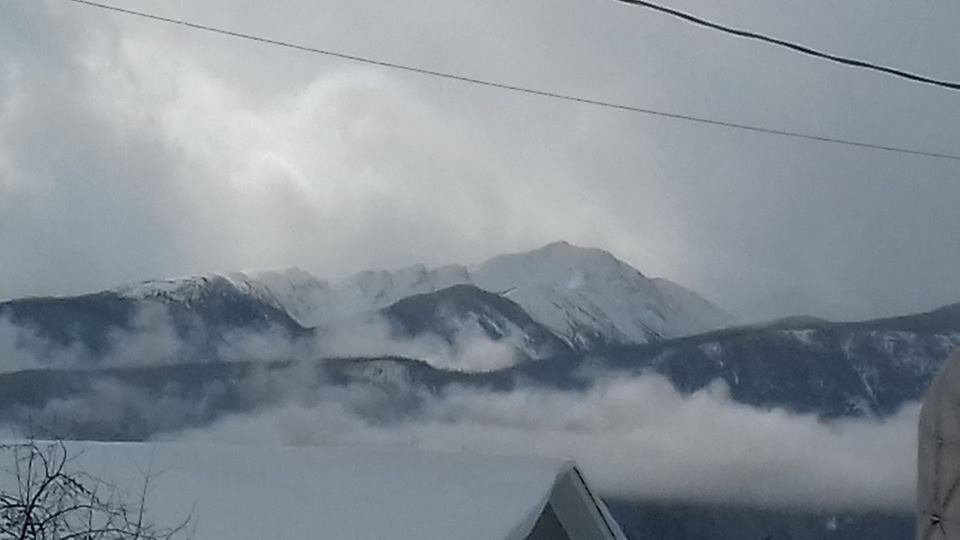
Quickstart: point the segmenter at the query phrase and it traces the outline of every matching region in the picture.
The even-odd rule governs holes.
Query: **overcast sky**
[[[135,280],[210,271],[298,265],[322,277],[336,278],[361,269],[480,261],[493,254],[532,248],[558,239],[605,248],[649,275],[669,276],[746,318],[805,313],[848,319],[912,311],[960,301],[960,163],[765,136],[559,102],[380,69],[118,15],[58,0],[2,0],[0,15],[0,298],[92,291]],[[675,112],[960,154],[960,94],[848,68],[701,29],[611,0],[528,0],[369,2],[352,1],[115,0],[115,4],[323,48],[550,90]],[[863,0],[794,2],[674,0],[670,4],[731,24],[939,77],[960,81],[960,4]]]

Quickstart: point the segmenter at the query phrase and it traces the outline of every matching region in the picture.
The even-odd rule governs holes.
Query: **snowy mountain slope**
[[[233,272],[224,274],[214,273],[174,278],[149,280],[123,285],[108,292],[133,300],[148,300],[153,299],[181,303],[195,302],[209,296],[212,291],[224,291],[229,290],[238,294],[250,296],[271,304],[279,308],[284,308],[273,296],[266,284],[241,272]]]
[[[697,295],[671,282],[651,280],[634,268],[604,250],[578,247],[565,242],[557,242],[529,252],[498,256],[482,264],[471,273],[474,282],[482,288],[503,294],[526,309],[531,316],[567,340],[573,346],[580,349],[589,349],[605,343],[644,343],[661,339],[696,334],[733,324],[733,318]]]
[[[652,280],[665,299],[672,307],[679,318],[689,318],[684,324],[691,328],[702,328],[713,330],[730,326],[736,319],[732,314],[718,307],[697,293],[665,278],[653,278]]]
[[[738,327],[651,344],[619,347],[595,353],[606,358],[610,368],[659,373],[669,377],[682,391],[692,391],[718,380],[724,380],[734,401],[758,407],[783,407],[794,412],[817,414],[826,417],[863,416],[889,416],[905,404],[919,399],[947,356],[960,345],[960,303],[929,312],[886,319],[837,323],[806,317],[796,317],[767,324]]]
[[[72,367],[89,364],[97,365],[106,360],[142,365],[156,363],[216,360],[218,346],[243,333],[269,332],[293,338],[307,334],[308,330],[299,325],[259,282],[253,282],[241,276],[211,275],[136,284],[114,290],[72,297],[27,298],[0,303],[0,322],[10,322],[14,331],[12,348],[36,359],[40,365],[66,363]],[[4,358],[0,358],[0,371],[5,370]]]
[[[403,415],[418,406],[425,392],[440,392],[453,387],[467,387],[496,392],[527,386],[580,390],[604,377],[657,373],[668,378],[681,393],[692,393],[723,380],[733,401],[754,407],[817,415],[824,418],[867,417],[885,418],[920,397],[950,351],[960,345],[960,321],[950,315],[960,312],[960,303],[949,308],[901,318],[850,323],[810,322],[791,327],[780,325],[742,327],[648,344],[617,347],[591,352],[572,352],[539,361],[519,362],[503,369],[479,372],[440,368],[423,361],[399,357],[330,358],[319,361],[251,361],[169,364],[150,366],[0,372],[0,424],[29,426],[34,420],[71,438],[146,438],[159,432],[208,423],[226,414],[241,412],[321,393],[333,386],[377,389],[383,399],[363,400],[365,413],[373,423]],[[55,407],[66,402],[86,403],[84,407]],[[99,414],[109,410],[124,411],[123,415]],[[290,395],[291,387],[304,390]],[[101,391],[110,384],[115,391]]]
[[[275,304],[280,306],[287,311],[290,316],[299,322],[302,326],[309,327],[317,325],[312,321],[319,317],[317,311],[321,309],[330,287],[328,283],[297,267],[286,268],[288,269],[255,271],[241,274],[247,281],[259,283],[257,290],[264,292]]]
[[[411,295],[433,292],[456,284],[468,282],[466,268],[451,267],[428,270],[421,264],[391,272],[383,271],[366,271],[358,273],[336,284],[332,285],[299,268],[294,267],[276,270],[258,270],[242,272],[217,273],[162,280],[153,280],[122,286],[112,291],[123,297],[138,300],[157,299],[175,302],[190,302],[204,295],[210,286],[218,285],[227,287],[285,311],[304,327],[313,327],[350,319],[358,315],[378,310]]]
[[[213,284],[221,284],[285,311],[303,327],[314,327],[350,319],[356,316],[384,308],[408,296],[434,292],[454,285],[469,283],[470,279],[466,267],[452,266],[429,269],[420,264],[394,271],[362,271],[333,285],[297,267],[281,269],[207,274],[178,278],[146,281],[119,287],[111,291],[125,298],[137,300],[157,299],[176,302],[189,302],[205,294],[205,290]]]
[[[379,312],[405,337],[415,337],[426,334],[438,335],[449,344],[456,345],[478,340],[496,341],[512,347],[520,354],[532,359],[546,358],[570,351],[566,344],[549,330],[536,322],[519,306],[506,298],[469,285],[456,285],[436,292],[410,296],[395,303]]]
[[[160,302],[170,309],[189,312],[202,319],[207,324],[226,327],[235,326],[263,326],[274,324],[291,331],[301,331],[305,328],[294,315],[301,303],[311,301],[312,286],[323,285],[306,272],[292,269],[279,272],[261,272],[253,276],[240,272],[221,274],[210,274],[163,280],[152,280],[124,286],[105,292],[132,301],[147,301]]]
[[[418,294],[431,293],[454,285],[471,283],[466,268],[461,266],[447,266],[429,270],[423,265],[415,265],[392,272],[384,271],[366,271],[355,274],[336,284],[318,291],[314,294],[312,305],[307,309],[302,310],[298,318],[304,326],[316,326],[349,318],[355,315],[382,309],[404,298]]]
[[[279,328],[283,336],[323,336],[322,328],[340,328],[383,314],[382,310],[417,295],[430,295],[457,285],[476,286],[466,295],[445,294],[409,302],[423,308],[405,313],[404,326],[427,328],[443,341],[450,342],[453,336],[474,336],[502,342],[530,358],[549,356],[570,348],[585,351],[612,344],[637,344],[704,332],[727,325],[732,318],[694,293],[666,280],[650,279],[607,252],[558,242],[529,252],[498,256],[473,268],[455,265],[431,269],[419,264],[396,271],[364,271],[332,284],[297,268],[280,270],[210,274],[135,283],[100,293],[68,298],[15,300],[0,306],[20,326],[26,325],[65,348],[78,343],[95,355],[106,352],[117,335],[135,334],[149,338],[158,327],[180,340],[197,357],[216,358],[217,347],[234,342],[239,334],[272,333]],[[412,321],[413,312],[425,319]],[[151,317],[145,326],[144,313]]]
[[[473,268],[453,265],[430,269],[420,264],[395,271],[364,271],[332,285],[298,269],[233,276],[241,285],[284,308],[303,326],[310,327],[341,321],[357,315],[382,309],[408,296],[435,292],[455,285],[470,284],[504,296],[519,305],[537,322],[545,326],[574,348],[587,349],[609,343],[640,343],[710,331],[733,324],[733,317],[693,292],[665,279],[650,279],[604,250],[577,247],[564,242],[557,242],[532,251],[498,256]]]

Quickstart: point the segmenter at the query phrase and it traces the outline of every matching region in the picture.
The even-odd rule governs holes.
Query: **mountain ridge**
[[[584,248],[560,241],[529,251],[499,255],[475,266],[449,265],[432,268],[419,264],[392,271],[361,271],[335,283],[320,279],[299,268],[203,275],[177,279],[148,281],[113,289],[120,294],[135,298],[189,297],[205,281],[217,276],[263,301],[283,309],[304,328],[318,327],[384,308],[409,296],[435,292],[452,286],[469,284],[510,299],[519,305],[535,320],[545,326],[575,349],[586,350],[606,344],[640,343],[700,333],[734,324],[735,318],[693,291],[665,278],[650,278],[608,252],[597,248]]]

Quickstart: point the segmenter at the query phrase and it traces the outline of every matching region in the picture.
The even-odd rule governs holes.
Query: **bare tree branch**
[[[146,508],[150,482],[155,478],[155,474],[146,472],[136,500],[132,505],[125,500],[120,489],[86,473],[68,470],[68,466],[76,457],[61,440],[40,444],[32,440],[24,443],[0,444],[0,456],[12,456],[13,466],[2,470],[13,476],[14,492],[0,491],[0,540],[171,540],[187,530],[193,514],[172,528],[158,527],[146,520]]]

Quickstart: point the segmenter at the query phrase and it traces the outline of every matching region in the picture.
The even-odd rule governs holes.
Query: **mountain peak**
[[[667,280],[649,279],[635,268],[603,249],[579,246],[560,240],[529,251],[496,256],[474,268],[455,265],[432,268],[417,264],[393,271],[363,271],[332,285],[297,267],[275,270],[213,274],[180,279],[149,282],[120,289],[129,296],[189,299],[203,293],[209,287],[233,287],[284,309],[302,326],[311,327],[348,319],[353,316],[381,309],[409,296],[432,293],[458,284],[469,284],[502,296],[519,305],[535,319],[575,348],[587,349],[606,343],[638,343],[713,330],[733,323],[730,316],[695,293]]]
[[[554,249],[558,249],[579,248],[579,246],[575,246],[569,242],[565,240],[558,240],[549,243],[539,249],[545,249],[549,250]]]
[[[212,286],[230,286],[246,292],[251,288],[251,282],[246,275],[236,272],[228,274],[212,273],[165,279],[156,279],[146,280],[117,287],[113,291],[121,296],[133,299],[162,298],[179,301],[186,301],[204,293]]]
[[[576,246],[565,241],[557,241],[531,251],[497,256],[482,264],[471,273],[474,283],[485,289],[501,293],[522,306],[536,319],[567,340],[574,347],[588,349],[604,343],[641,343],[653,340],[697,333],[725,326],[729,317],[719,309],[697,295],[672,283],[652,281],[635,268],[602,249]]]
[[[482,286],[498,292],[514,286],[548,283],[574,289],[590,282],[631,279],[638,277],[646,279],[641,272],[602,249],[576,246],[565,241],[557,241],[530,251],[506,254],[495,257],[483,263],[472,272],[474,279]]]
[[[516,253],[512,255],[542,255],[558,257],[575,257],[583,259],[590,259],[592,258],[619,261],[613,254],[600,248],[579,246],[564,240],[559,240],[545,245],[539,248],[526,252]]]

